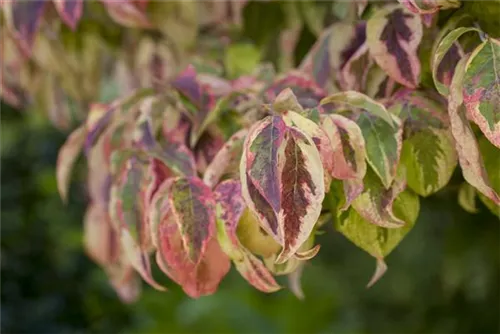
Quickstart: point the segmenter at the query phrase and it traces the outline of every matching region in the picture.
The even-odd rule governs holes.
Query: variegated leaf
[[[54,4],[62,19],[68,26],[75,30],[77,26],[82,14],[83,4],[83,0],[54,0]]]
[[[73,166],[80,153],[86,138],[86,130],[84,126],[82,126],[73,131],[73,132],[68,138],[64,145],[61,148],[58,155],[56,171],[57,183],[59,194],[65,203],[67,200],[68,191],[71,174]]]
[[[466,109],[463,100],[462,86],[464,77],[467,58],[464,58],[458,62],[450,88],[450,93],[448,107],[448,111],[451,124],[452,133],[455,140],[455,145],[463,175],[466,181],[477,189],[481,193],[490,199],[495,203],[500,205],[500,197],[496,191],[492,188],[487,171],[485,170],[483,158],[480,153],[477,141],[473,131],[466,117]]]
[[[404,123],[403,144],[401,155],[401,162],[406,168],[407,185],[418,194],[425,197],[434,193],[443,188],[449,181],[457,164],[457,157],[454,146],[454,141],[449,126],[449,120],[443,106],[432,100],[422,93],[404,90],[396,94],[391,109],[398,114]]]
[[[421,18],[417,15],[398,5],[390,5],[378,11],[368,20],[366,29],[367,33],[367,41],[370,53],[378,64],[388,75],[401,84],[414,89],[419,84],[420,70],[420,62],[417,54],[417,50],[421,40],[423,32]]]
[[[189,260],[196,264],[200,262],[209,241],[215,233],[215,204],[212,192],[201,180],[196,177],[179,177],[172,180],[169,192],[169,197],[171,213],[177,223],[185,250],[186,250]]]
[[[174,56],[174,52],[171,46],[164,42],[155,40],[150,37],[143,37],[138,43],[136,50],[136,55],[134,58],[134,71],[138,77],[139,81],[141,87],[153,87],[156,91],[161,91],[168,82],[175,74],[176,66],[177,61]]]
[[[313,141],[307,134],[295,127],[288,127],[280,116],[273,116],[266,118],[251,129],[245,142],[243,155],[240,166],[240,173],[244,198],[249,208],[258,216],[262,226],[266,232],[273,236],[278,243],[283,246],[282,253],[277,257],[277,262],[283,262],[292,256],[309,236],[320,214],[324,191],[323,169],[319,153]]]
[[[147,112],[141,114],[141,116],[137,122],[136,132],[134,134],[134,138],[135,146],[143,151],[152,157],[157,158],[170,168],[172,171],[178,175],[185,175],[190,176],[194,175],[196,169],[193,155],[189,149],[183,145],[166,141],[160,142],[156,140],[154,135],[152,115]]]
[[[449,87],[451,83],[451,79],[453,76],[450,78],[448,83],[444,82],[443,83],[443,79],[439,78],[439,72],[442,67],[447,64],[444,60],[449,61],[451,60],[446,58],[446,57],[450,58],[457,65],[457,57],[454,53],[458,52],[459,48],[457,41],[460,37],[466,33],[474,31],[476,32],[480,32],[477,28],[467,27],[462,27],[453,30],[442,39],[439,43],[433,55],[432,64],[432,72],[434,83],[438,92],[442,95],[448,96],[449,92]],[[452,74],[455,72],[453,70]]]
[[[146,282],[155,288],[161,291],[166,289],[156,282],[152,276],[148,251],[151,243],[150,239],[149,228],[145,223],[143,216],[144,212],[143,199],[144,194],[141,187],[143,182],[145,168],[134,156],[125,162],[126,163],[120,176],[111,191],[110,210],[110,216],[120,239],[122,250],[130,263]]]
[[[203,178],[204,183],[211,188],[218,184],[225,173],[235,170],[239,171],[236,165],[239,163],[243,149],[243,142],[248,132],[246,129],[242,129],[234,134],[219,151],[205,170]]]
[[[420,207],[419,197],[407,190],[402,192],[394,198],[393,209],[395,218],[405,224],[401,227],[396,229],[390,229],[374,225],[366,220],[353,208],[341,214],[337,220],[335,227],[340,232],[348,239],[356,245],[377,259],[377,270],[370,281],[369,286],[373,285],[381,276],[385,272],[383,260],[400,242],[413,227],[417,219]]]
[[[366,172],[366,167],[365,156],[366,158],[365,142],[361,130],[355,122],[341,115],[332,114],[322,117],[321,127],[328,137],[333,152],[330,172],[333,177],[340,180],[355,179],[362,179]]]
[[[364,191],[352,202],[352,206],[359,214],[365,220],[377,226],[388,228],[399,228],[404,226],[405,222],[394,214],[393,209],[393,203],[396,197],[404,190],[406,185],[402,171],[399,171],[399,174],[392,185],[389,189],[385,189],[371,169],[369,169],[364,179]]]
[[[474,50],[469,59],[466,66],[463,82],[463,97],[467,112],[468,118],[477,124],[488,140],[497,147],[500,148],[500,41],[492,38],[489,38]]]
[[[246,206],[241,195],[241,186],[239,181],[233,180],[226,180],[219,184],[214,191],[216,201],[217,215],[217,237],[223,251],[231,258],[240,274],[252,285],[256,288],[264,292],[274,292],[281,288],[261,261],[241,244],[236,233],[240,219],[245,211]],[[253,222],[258,226],[256,221]]]

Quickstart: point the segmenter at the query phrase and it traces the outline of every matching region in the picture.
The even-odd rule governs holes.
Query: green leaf
[[[336,229],[357,246],[376,258],[378,262],[382,261],[401,241],[410,231],[413,227],[417,219],[420,208],[419,200],[418,196],[407,190],[405,190],[397,196],[394,201],[393,208],[394,214],[401,220],[405,222],[404,226],[396,229],[389,229],[374,225],[367,221],[352,208],[340,215],[335,225]],[[378,263],[377,267],[377,271],[369,284],[371,285],[385,272],[383,263]]]
[[[401,156],[401,163],[406,167],[407,175],[407,185],[418,194],[425,197],[436,192],[444,187],[449,181],[457,164],[457,158],[451,133],[447,130],[443,130],[428,128],[417,133],[410,138],[403,141],[403,146]]]
[[[478,140],[479,149],[484,160],[484,165],[487,173],[489,177],[492,188],[496,191],[497,194],[500,194],[500,150],[489,142],[484,136]],[[480,200],[484,203],[493,214],[500,218],[500,204],[496,204],[490,199],[484,195],[480,193],[479,196]]]
[[[233,44],[227,49],[224,61],[227,71],[228,77],[232,78],[236,78],[242,75],[251,74],[258,64],[260,60],[261,56],[260,51],[254,45],[250,44]]]

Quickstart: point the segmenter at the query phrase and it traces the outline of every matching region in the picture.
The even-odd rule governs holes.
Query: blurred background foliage
[[[63,205],[57,193],[55,175],[56,154],[68,134],[55,129],[40,112],[14,110],[2,102],[1,114],[1,333],[317,333],[500,333],[500,223],[478,200],[480,214],[472,215],[459,208],[456,195],[462,179],[459,169],[447,189],[421,202],[421,212],[416,226],[387,259],[389,270],[380,282],[367,291],[365,286],[375,267],[374,260],[344,238],[330,226],[325,226],[326,233],[318,237],[323,249],[304,271],[303,279],[304,301],[299,300],[287,289],[271,295],[258,292],[233,272],[224,279],[215,295],[194,300],[186,296],[177,285],[163,281],[171,289],[166,293],[161,293],[144,284],[143,294],[137,303],[129,305],[122,304],[110,286],[103,270],[89,260],[82,248],[82,221],[86,202],[84,178],[85,168],[82,158],[74,176],[68,205]],[[274,27],[284,25],[284,14],[279,6],[260,12],[258,6],[251,3],[245,12],[244,41],[250,40],[263,51],[262,59],[278,62],[272,52],[277,39],[264,25],[270,23]],[[302,30],[294,56],[296,65],[317,38],[306,24]],[[156,273],[159,280],[164,276]]]
[[[224,279],[217,294],[197,300],[189,299],[176,285],[167,283],[171,290],[162,294],[145,285],[139,303],[123,305],[110,287],[103,271],[87,258],[82,247],[82,221],[86,199],[84,185],[84,165],[81,161],[73,182],[69,204],[64,207],[57,193],[54,171],[57,152],[67,135],[54,129],[39,112],[20,112],[1,104],[1,333],[295,333],[498,333],[500,308],[500,226],[497,219],[482,205],[479,215],[469,215],[458,206],[456,197],[461,178],[459,171],[448,190],[422,201],[422,210],[416,226],[388,259],[389,270],[383,279],[368,291],[365,286],[374,268],[374,260],[327,225],[326,232],[318,238],[323,247],[319,255],[311,261],[303,276],[304,301],[298,301],[288,289],[268,296],[255,290],[233,272]]]

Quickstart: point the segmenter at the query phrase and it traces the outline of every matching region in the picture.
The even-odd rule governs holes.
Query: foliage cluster
[[[48,85],[37,86],[19,75],[21,68],[36,76],[69,79],[75,86],[53,81],[65,93],[48,98],[56,106],[66,94],[89,110],[84,121],[69,137],[59,154],[57,176],[61,195],[65,200],[72,166],[82,149],[88,162],[88,191],[90,200],[85,219],[85,245],[90,256],[104,268],[122,300],[131,301],[138,297],[139,276],[158,290],[166,290],[151,275],[151,259],[192,298],[214,293],[232,263],[242,276],[257,289],[269,293],[282,288],[274,276],[288,275],[292,292],[301,297],[300,278],[305,263],[320,251],[314,240],[324,224],[333,222],[337,230],[376,259],[377,268],[368,285],[374,284],[387,269],[384,259],[413,227],[420,210],[419,197],[427,197],[446,187],[458,164],[466,182],[461,186],[458,201],[469,211],[475,211],[475,195],[494,213],[500,217],[500,44],[491,27],[464,11],[468,5],[455,1],[429,1],[312,3],[257,3],[266,10],[273,8],[284,16],[277,27],[258,27],[266,33],[254,35],[255,45],[237,42],[245,29],[251,30],[253,3],[222,3],[223,16],[217,3],[167,3],[129,1],[118,5],[107,1],[88,9],[89,16],[104,8],[118,23],[141,29],[123,29],[92,55],[83,42],[90,36],[110,36],[102,31],[72,33],[62,24],[37,24],[45,16],[55,15],[45,2],[4,4],[4,19],[13,52],[1,63],[11,74],[2,85],[2,95],[13,103],[20,103],[21,87],[32,95]],[[74,30],[78,23],[84,26],[83,2],[54,1],[63,22]],[[319,38],[295,69],[293,55],[304,25]],[[114,101],[95,103],[100,81],[106,86],[119,83]],[[186,24],[185,15],[195,18],[201,6],[208,6],[204,24]],[[81,42],[44,46],[42,41],[54,41],[53,33]],[[53,50],[61,50],[67,62],[48,60]],[[50,107],[58,124],[66,112]],[[260,60],[274,57],[278,70]],[[192,58],[189,54],[208,56],[213,62]],[[86,83],[94,92],[80,96]],[[73,63],[74,69],[49,66]],[[104,76],[101,81],[90,73]],[[50,95],[59,90],[49,88]]]

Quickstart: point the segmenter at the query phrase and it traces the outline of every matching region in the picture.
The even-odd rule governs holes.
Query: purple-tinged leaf
[[[226,180],[219,184],[214,192],[217,205],[217,237],[222,249],[231,259],[242,276],[252,285],[256,288],[264,292],[273,292],[279,290],[280,286],[276,282],[263,263],[241,244],[238,238],[237,233],[238,225],[243,215],[246,206],[241,195],[241,186],[238,180]]]
[[[460,57],[457,41],[464,34],[474,31],[479,33],[480,32],[477,28],[467,27],[462,27],[453,30],[440,41],[433,55],[432,64],[432,76],[437,90],[441,95],[448,96],[449,92],[449,88],[454,71]],[[447,71],[448,73],[446,79],[440,78],[439,71],[443,69],[443,66],[448,66],[450,60],[455,65],[451,71]]]
[[[369,71],[373,64],[373,61],[368,51],[368,47],[367,43],[363,43],[345,63],[342,67],[338,76],[339,85],[342,90],[353,90],[364,91]]]
[[[365,28],[365,23],[354,24],[342,22],[338,22],[329,27],[319,36],[318,40],[303,60],[299,68],[304,72],[310,75],[320,87],[325,88],[332,85],[337,85],[338,75],[352,57],[365,42],[366,38]]]
[[[120,239],[124,254],[125,254],[134,268],[141,276],[146,282],[154,288],[160,291],[166,291],[166,288],[156,282],[152,276],[151,271],[151,267],[148,252],[141,249],[141,248],[130,234],[128,230],[122,229],[120,233],[121,237]]]
[[[4,5],[4,12],[6,16],[7,22],[13,33],[15,40],[25,55],[31,55],[33,44],[46,8],[47,1],[43,0],[35,0],[31,1],[13,1]]]
[[[466,117],[466,109],[462,90],[465,73],[467,58],[462,58],[455,69],[455,73],[450,88],[450,93],[448,107],[448,111],[451,124],[452,133],[455,140],[455,145],[463,175],[466,181],[477,189],[481,193],[487,197],[495,203],[500,205],[500,197],[492,187],[487,173],[484,166],[484,162],[479,150],[477,141],[473,131]]]
[[[175,59],[174,52],[169,45],[164,42],[157,41],[150,37],[143,37],[138,43],[136,50],[136,54],[134,66],[134,70],[138,77],[139,81],[141,87],[151,87],[158,91],[162,91],[169,81],[175,74],[177,60]]]
[[[137,28],[151,28],[151,23],[146,12],[146,2],[142,1],[132,0],[101,0],[105,5],[108,12],[112,19],[118,23],[128,27]]]
[[[212,192],[201,180],[195,177],[183,178],[180,177],[172,180],[169,197],[171,212],[177,223],[184,247],[187,253],[188,259],[195,264],[199,264],[209,241],[215,233],[215,204]]]
[[[248,132],[246,129],[242,129],[229,138],[229,139],[219,151],[207,167],[203,176],[203,180],[206,185],[211,188],[215,187],[226,172],[234,170],[238,171],[237,165],[240,161],[243,149],[243,142]]]
[[[268,102],[274,101],[280,92],[287,88],[290,88],[303,108],[311,108],[316,107],[320,100],[326,96],[326,92],[320,87],[309,77],[303,73],[296,71],[292,71],[279,77],[265,90],[264,94]]]
[[[365,160],[366,156],[365,143],[361,130],[355,122],[341,115],[332,114],[322,117],[321,126],[328,137],[332,150],[332,160],[329,167],[329,171],[334,178],[342,180],[351,180],[362,179],[366,172],[366,164]]]
[[[367,41],[370,53],[377,63],[388,75],[401,84],[414,89],[419,84],[420,70],[420,62],[417,54],[417,50],[423,35],[421,18],[417,15],[408,11],[397,5],[390,5],[378,11],[368,20],[366,29],[367,33]]]
[[[309,236],[319,216],[324,193],[323,167],[319,153],[313,140],[304,132],[294,126],[288,127],[280,116],[266,117],[251,129],[244,144],[244,150],[240,166],[240,173],[244,199],[251,211],[259,218],[262,228],[274,238],[283,248],[282,252],[276,261],[284,262],[294,254]]]
[[[53,0],[55,6],[58,12],[62,19],[71,29],[75,30],[82,15],[83,4],[83,0]]]
[[[58,155],[56,175],[59,194],[64,202],[66,202],[68,193],[70,178],[73,166],[84,144],[86,134],[86,130],[84,126],[82,126],[73,131],[73,132],[68,138],[64,145],[61,148]]]
[[[313,141],[303,132],[292,128],[288,133],[284,150],[281,172],[281,205],[278,217],[278,223],[280,231],[283,236],[283,249],[275,262],[283,263],[296,253],[300,247],[308,238],[321,212],[321,204],[324,197],[324,190],[323,169],[321,159]]]
[[[480,129],[492,144],[500,149],[500,41],[492,38],[488,38],[472,52],[466,66],[463,82],[463,96],[468,118],[478,125]]]

